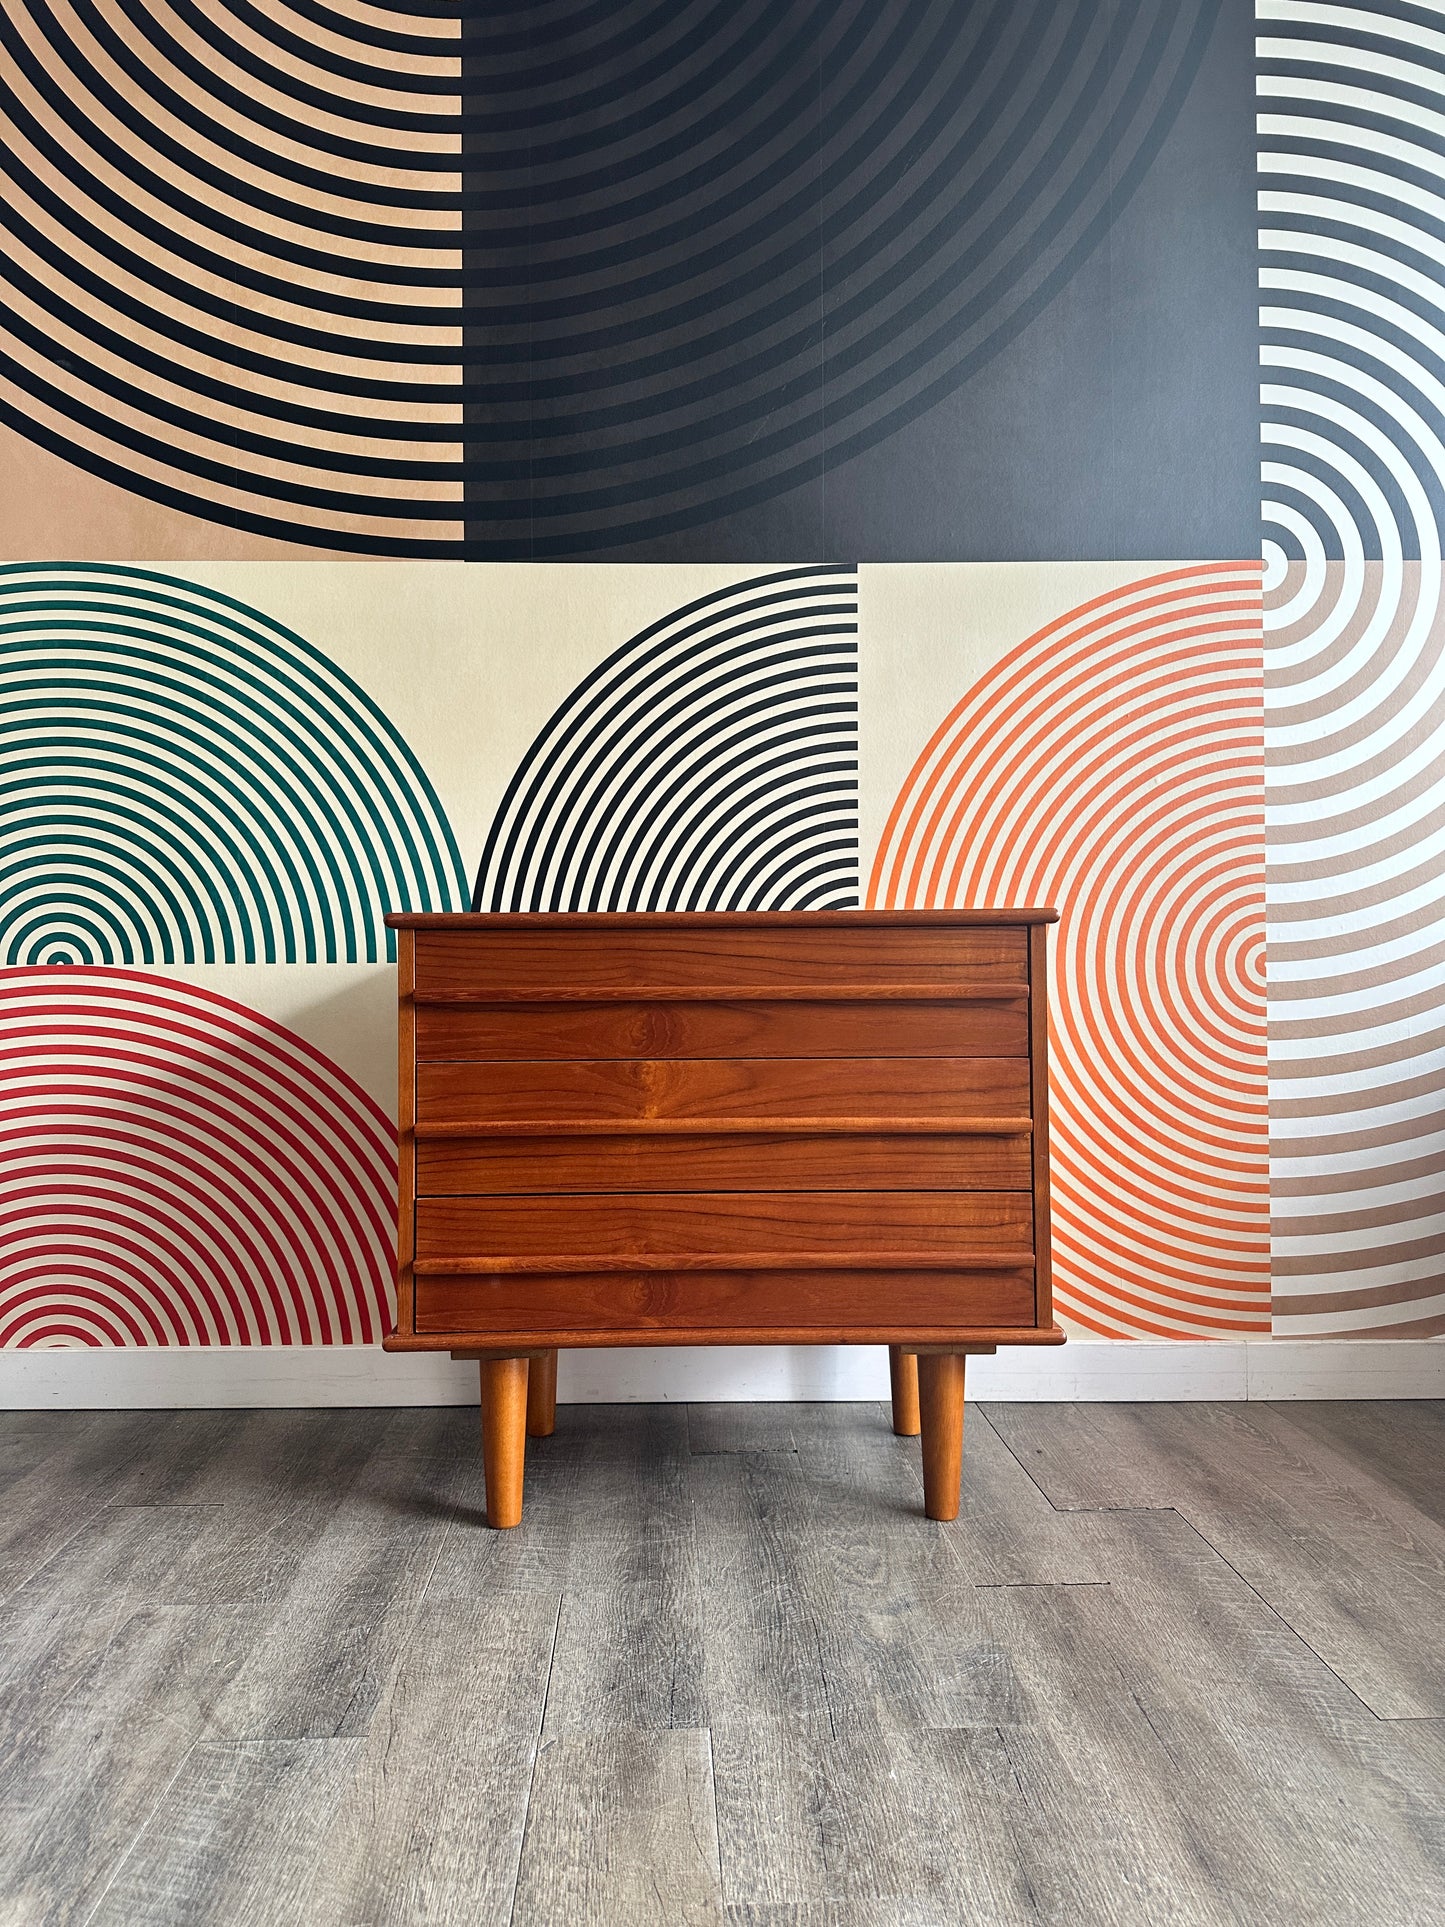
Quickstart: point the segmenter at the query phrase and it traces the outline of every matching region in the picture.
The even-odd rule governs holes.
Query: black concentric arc
[[[793,569],[746,580],[678,609],[629,640],[582,681],[549,719],[515,772],[487,837],[472,908],[494,911],[681,911],[839,909],[858,903],[857,586],[851,570]]]

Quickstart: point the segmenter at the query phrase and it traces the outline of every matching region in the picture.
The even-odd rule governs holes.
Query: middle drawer
[[[419,1197],[575,1192],[809,1191],[1029,1189],[1031,1178],[1031,1140],[1026,1126],[1011,1132],[765,1131],[655,1130],[639,1124],[584,1132],[564,1125],[548,1131],[459,1132],[430,1137],[421,1124],[416,1141],[416,1189]]]
[[[1028,1059],[983,1055],[927,1058],[794,1058],[491,1060],[422,1063],[417,1066],[417,1119],[481,1124],[685,1120],[704,1128],[721,1121],[749,1121],[764,1129],[773,1119],[866,1120],[886,1129],[896,1124],[947,1120],[950,1127],[984,1117],[1027,1118],[1030,1108]]]

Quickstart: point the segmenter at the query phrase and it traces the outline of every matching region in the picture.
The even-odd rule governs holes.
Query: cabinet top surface
[[[680,929],[825,927],[974,927],[1036,925],[1057,922],[1059,913],[1055,908],[1034,906],[978,909],[761,912],[519,913],[388,913],[384,920],[388,928],[419,931],[462,931],[503,928],[534,929],[542,927]]]

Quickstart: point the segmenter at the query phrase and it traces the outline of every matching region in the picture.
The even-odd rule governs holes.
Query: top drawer
[[[673,995],[707,998],[749,995],[881,997],[944,993],[953,988],[1024,986],[1028,970],[1027,930],[1018,926],[869,928],[821,928],[683,930],[603,929],[581,942],[576,931],[476,927],[463,931],[418,931],[415,941],[416,999],[545,1000],[624,998],[644,1000]]]
[[[934,1000],[817,1001],[794,998],[699,1001],[675,999],[648,1002],[599,996],[595,1000],[419,1002],[416,1012],[416,1053],[419,1061],[498,1059],[657,1059],[1022,1056],[1029,1053],[1029,1002],[1027,989],[1016,987],[990,996]]]

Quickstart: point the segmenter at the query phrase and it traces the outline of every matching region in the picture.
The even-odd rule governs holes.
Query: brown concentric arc
[[[234,522],[260,534],[376,553],[452,553],[462,529],[460,23],[433,10],[149,0],[20,0],[0,11],[0,115],[5,235],[0,332],[0,419],[71,464],[169,507]]]

